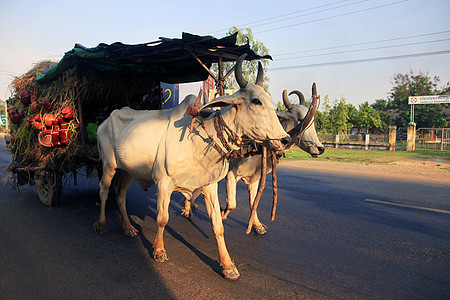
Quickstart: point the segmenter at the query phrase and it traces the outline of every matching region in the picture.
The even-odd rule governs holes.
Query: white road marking
[[[370,199],[365,199],[366,202],[369,202],[382,204],[401,207],[411,208],[428,211],[437,212],[446,214],[450,214],[450,211],[438,209],[424,207],[412,205],[403,204],[390,202],[378,200]]]

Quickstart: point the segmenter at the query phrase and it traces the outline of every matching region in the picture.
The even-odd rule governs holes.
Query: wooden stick
[[[261,179],[256,197],[255,198],[252,209],[251,214],[246,232],[246,234],[250,234],[253,223],[253,221],[257,208],[258,204],[265,187],[266,179],[266,175],[267,161],[266,163],[267,149],[263,145],[262,150],[262,162],[261,175]]]
[[[272,177],[273,197],[273,201],[271,217],[271,221],[274,221],[277,203],[277,161],[276,154],[273,150],[271,153],[272,157]]]
[[[10,170],[13,172],[21,172],[23,171],[28,172],[41,171],[46,169],[46,167],[44,166],[38,166],[36,167],[12,167]]]

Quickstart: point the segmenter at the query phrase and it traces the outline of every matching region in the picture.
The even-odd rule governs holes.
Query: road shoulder
[[[317,172],[336,173],[348,175],[394,179],[404,181],[414,181],[444,184],[450,184],[450,163],[446,162],[434,161],[404,160],[388,163],[362,163],[338,162],[319,158],[315,160],[304,160],[292,161],[282,160],[279,167],[284,168],[310,170]]]

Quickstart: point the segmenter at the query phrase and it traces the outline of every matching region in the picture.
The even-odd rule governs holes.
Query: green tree
[[[371,106],[373,109],[377,111],[381,119],[382,123],[381,127],[380,129],[376,129],[375,128],[374,133],[387,133],[389,129],[390,126],[393,125],[393,118],[390,112],[389,111],[388,101],[384,99],[377,99]]]
[[[331,127],[329,117],[329,112],[331,109],[330,101],[328,95],[326,95],[322,101],[320,108],[321,110],[317,111],[314,121],[315,122],[315,126],[318,132],[328,133],[329,132]]]
[[[263,43],[255,38],[250,28],[246,28],[244,29],[234,26],[228,30],[227,35],[231,35],[237,32],[237,45],[243,45],[248,43],[253,51],[257,54],[261,56],[268,55],[269,51],[268,50]],[[250,62],[248,61],[244,61],[242,67],[243,75],[246,80],[250,82],[255,82],[257,74],[258,68],[258,61],[255,60]],[[261,61],[264,71],[264,82],[263,87],[266,92],[270,91],[269,90],[269,84],[268,86],[269,78],[267,75],[267,67],[269,63],[268,60],[265,59]],[[237,83],[234,79],[234,75],[230,75],[225,81],[225,88],[230,89],[238,89]],[[233,62],[223,62],[223,68],[225,73],[233,67],[235,63]],[[218,74],[218,64],[216,63],[212,65],[212,70],[214,74]]]
[[[388,107],[396,112],[399,116],[395,121],[396,125],[400,127],[406,127],[410,120],[410,106],[408,103],[408,97],[411,96],[437,95],[442,94],[449,90],[449,82],[440,90],[437,86],[440,81],[439,77],[436,76],[432,78],[426,74],[414,75],[412,71],[407,74],[395,74],[393,82],[394,86],[391,90]],[[415,121],[417,125],[417,128],[436,127],[441,127],[446,126],[445,116],[441,112],[444,107],[448,107],[448,105],[438,104],[428,104],[424,105],[415,105]]]
[[[358,117],[358,113],[359,113],[356,107],[351,104],[348,104],[348,115],[349,119],[348,120],[349,124],[348,126],[350,129],[354,127],[357,127]]]
[[[372,108],[378,111],[387,111],[388,109],[388,101],[384,99],[377,99],[371,106]]]
[[[383,123],[381,118],[379,112],[371,107],[367,101],[359,105],[359,109],[357,114],[357,118],[356,125],[359,128],[363,128],[367,130],[367,134],[373,131],[376,132],[381,132],[383,128]]]
[[[350,108],[348,104],[346,104],[345,100],[346,99],[342,97],[341,99],[336,99],[333,107],[329,112],[329,124],[330,128],[328,128],[328,132],[337,134],[338,133],[342,133],[347,134],[352,125],[348,122],[349,118],[349,112]]]
[[[281,102],[279,102],[281,101],[277,102],[277,106],[276,111],[280,112],[284,112],[288,110],[287,109],[285,105]]]

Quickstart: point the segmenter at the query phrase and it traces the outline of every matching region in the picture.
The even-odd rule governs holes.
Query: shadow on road
[[[127,203],[128,211],[129,215],[134,215],[143,220],[148,217],[155,221],[154,227],[156,231],[156,214],[157,208],[156,203],[156,199],[149,197],[135,196],[131,194]],[[206,255],[186,239],[176,230],[171,225],[165,225],[165,235],[168,234],[192,251],[201,261],[210,267],[213,271],[222,276],[222,269],[219,262]],[[170,210],[171,217],[169,221],[175,223],[176,218],[186,219],[192,227],[200,233],[203,238],[208,240],[208,242],[214,242],[210,238],[201,227],[194,222],[191,218],[187,218],[181,215],[180,203],[184,204],[184,198],[176,193],[174,193],[170,205]],[[130,220],[135,228],[139,230],[139,236],[143,245],[147,250],[150,256],[152,256],[153,248],[153,244],[145,235],[141,226],[132,220]],[[196,217],[196,221],[203,223],[205,222],[209,223],[209,218],[204,213],[197,210],[195,213]],[[153,186],[147,193],[155,195],[155,190]],[[177,251],[174,249],[166,249],[168,253],[169,259],[171,251]],[[132,196],[134,200],[130,200]]]

